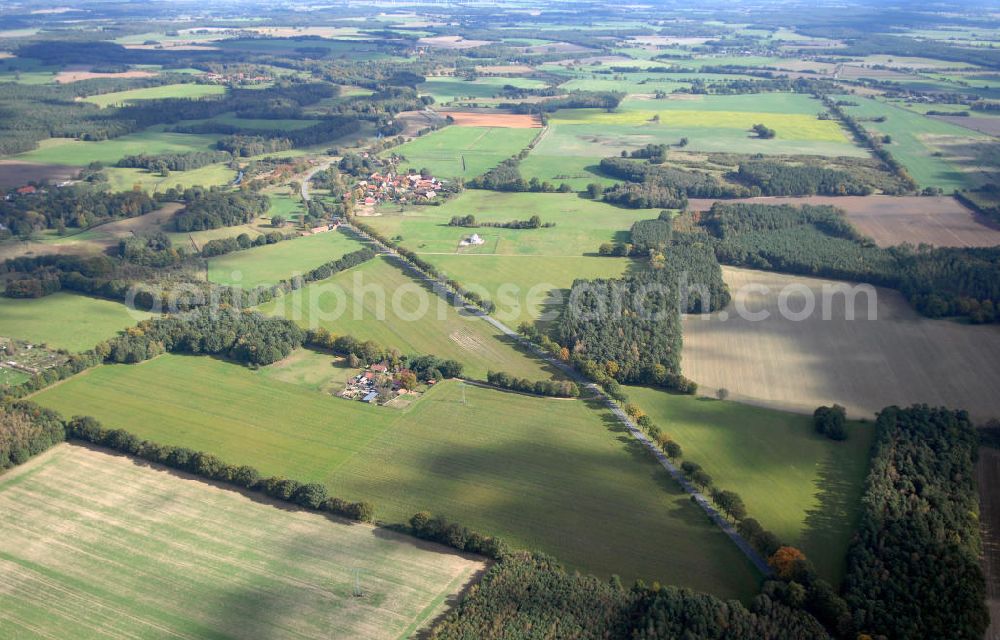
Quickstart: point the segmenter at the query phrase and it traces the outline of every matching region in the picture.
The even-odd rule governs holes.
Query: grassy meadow
[[[498,370],[534,380],[551,378],[557,373],[549,366],[512,346],[511,340],[483,320],[462,314],[404,273],[396,264],[381,257],[322,281],[316,282],[260,306],[259,310],[266,314],[281,316],[294,321],[304,328],[324,327],[337,334],[348,334],[363,340],[371,340],[407,354],[431,354],[460,361],[465,365],[464,374],[471,378],[485,379],[488,370]]]
[[[56,637],[84,640],[150,637],[225,638],[245,636],[249,628],[255,637],[329,638],[333,628],[337,637],[405,638],[439,614],[446,598],[461,590],[485,564],[481,560],[371,526],[344,522],[302,510],[281,508],[255,498],[121,456],[75,445],[63,444],[0,477],[0,568],[6,588],[0,592],[0,636],[7,638]],[[357,570],[364,597],[353,595]]]
[[[854,117],[866,119],[885,117],[883,122],[864,121],[864,126],[870,130],[891,137],[891,142],[885,147],[906,169],[921,187],[929,186],[943,188],[946,192],[977,186],[996,177],[995,171],[983,172],[991,160],[979,157],[989,153],[996,154],[996,145],[993,139],[959,126],[872,99],[846,95],[838,97],[859,105],[844,107],[845,111]]]
[[[554,555],[571,567],[606,577],[614,572],[628,584],[637,577],[682,585],[728,597],[746,597],[754,591],[756,578],[749,564],[605,410],[578,400],[543,399],[448,382],[434,388],[406,410],[375,407],[319,394],[300,385],[264,377],[261,372],[207,357],[166,355],[139,365],[102,366],[38,394],[35,401],[68,414],[90,414],[110,426],[127,428],[143,438],[210,451],[229,461],[254,465],[264,472],[324,483],[336,496],[373,501],[378,519],[398,523],[422,508],[446,515],[470,527],[502,536],[516,547],[535,548]]]
[[[838,584],[844,572],[847,548],[858,521],[860,500],[867,471],[873,426],[851,422],[848,441],[834,442],[814,432],[811,417],[704,398],[674,395],[650,388],[631,387],[626,390],[630,400],[640,406],[660,428],[682,446],[684,459],[699,463],[713,478],[716,486],[735,491],[743,498],[749,515],[776,534],[783,542],[800,548],[824,577]]]
[[[108,165],[113,165],[126,155],[184,153],[194,151],[206,151],[212,149],[221,136],[210,134],[189,134],[165,132],[155,127],[142,132],[102,141],[83,141],[67,138],[53,138],[42,141],[37,149],[12,157],[20,161],[83,167],[95,161]]]
[[[467,99],[488,98],[502,93],[504,87],[508,85],[520,88],[532,89],[546,87],[545,83],[541,80],[517,77],[481,77],[471,81],[449,76],[447,77],[432,77],[417,86],[418,92],[422,95],[431,95],[439,105]]]
[[[198,99],[223,95],[226,90],[225,86],[213,84],[203,84],[185,83],[143,88],[95,95],[83,98],[83,101],[95,104],[103,108],[113,106],[121,106],[133,102],[144,100],[175,98]]]
[[[341,232],[333,231],[231,253],[208,259],[208,280],[216,283],[251,288],[261,285],[273,284],[279,280],[303,273],[362,247],[359,242]]]
[[[0,297],[0,336],[47,344],[51,348],[80,352],[94,347],[98,342],[113,337],[118,331],[134,325],[143,319],[151,317],[149,313],[128,308],[121,303],[65,292],[58,292],[41,298],[23,299]]]
[[[405,157],[406,161],[400,164],[400,170],[428,168],[436,176],[444,178],[460,178],[469,179],[477,176],[524,149],[539,133],[539,129],[529,129],[450,126],[413,140],[387,151],[384,155],[396,154]]]

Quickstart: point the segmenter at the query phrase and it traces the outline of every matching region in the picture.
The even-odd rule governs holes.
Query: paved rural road
[[[482,319],[504,334],[514,339],[591,392],[598,400],[602,401],[627,429],[633,437],[646,447],[679,485],[706,513],[709,517],[733,542],[764,576],[770,576],[773,572],[765,560],[712,505],[709,499],[689,482],[683,474],[628,416],[617,403],[604,392],[599,386],[583,376],[571,366],[547,353],[496,318],[475,307],[463,306],[462,312]],[[428,284],[435,293],[447,299],[447,291],[442,284],[399,255],[396,251],[348,223],[351,231],[359,236],[372,242],[381,252],[397,261],[403,269]]]
[[[320,164],[314,167],[307,172],[302,179],[300,185],[300,190],[302,199],[304,202],[308,202],[310,198],[309,193],[309,185],[311,180],[314,175],[329,168],[335,161],[331,159]]]

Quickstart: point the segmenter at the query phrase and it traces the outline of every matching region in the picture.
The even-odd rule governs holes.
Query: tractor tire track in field
[[[712,505],[708,498],[688,481],[677,467],[655,445],[626,414],[619,405],[596,384],[585,377],[568,364],[550,355],[499,320],[477,308],[464,304],[460,308],[463,313],[482,319],[544,361],[561,371],[590,392],[592,396],[607,406],[614,416],[626,427],[630,434],[650,452],[667,472],[708,516],[730,539],[763,576],[770,576],[773,572],[765,560]],[[428,285],[433,292],[448,301],[449,291],[445,285],[420,269],[393,249],[358,229],[348,222],[346,226],[360,238],[369,242],[381,253],[393,260],[407,273]]]

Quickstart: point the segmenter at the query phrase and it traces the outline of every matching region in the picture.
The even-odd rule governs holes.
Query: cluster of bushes
[[[135,235],[119,240],[118,249],[118,255],[125,261],[137,265],[158,268],[173,266],[184,260],[186,253],[183,249],[174,248],[169,237],[161,231],[155,231]]]
[[[848,433],[846,427],[846,411],[844,407],[835,404],[832,406],[820,406],[814,411],[813,418],[814,427],[816,432],[833,440],[842,441],[848,439]]]
[[[758,138],[763,139],[773,139],[776,135],[776,131],[770,128],[763,124],[756,124],[752,126],[751,131],[756,134]]]
[[[471,530],[457,523],[451,522],[440,516],[433,516],[430,512],[423,511],[415,514],[409,520],[409,532],[419,538],[440,543],[458,550],[481,555],[494,559],[503,559],[510,551],[506,543],[501,539],[487,536]]]
[[[685,170],[622,158],[604,158],[599,165],[603,173],[628,182],[624,184],[618,184],[604,191],[605,201],[632,208],[645,208],[658,207],[674,209],[686,207],[688,197],[707,198],[736,198],[760,195],[759,190],[722,182],[710,173],[699,171]]]
[[[979,560],[981,547],[974,465],[978,443],[977,433],[966,412],[918,405],[904,409],[889,406],[878,415],[872,462],[866,484],[860,524],[848,556],[848,569],[844,585],[845,597],[855,612],[857,631],[894,638],[938,637],[980,639],[990,621],[985,606],[985,583]]]
[[[504,372],[487,371],[487,383],[499,388],[537,395],[554,397],[569,398],[579,397],[580,393],[578,385],[571,381],[560,381],[546,380],[532,381],[516,377]]]
[[[213,480],[264,493],[273,498],[289,502],[309,509],[328,512],[360,522],[374,522],[374,508],[369,502],[349,502],[339,498],[328,496],[326,488],[322,485],[314,483],[304,484],[297,481],[281,477],[262,477],[258,470],[250,466],[228,464],[214,455],[181,447],[160,444],[141,439],[127,431],[119,429],[106,429],[96,420],[90,417],[76,416],[65,423],[65,433],[68,438],[78,439]]]
[[[455,226],[471,228],[487,227],[494,228],[519,229],[527,229],[550,228],[556,226],[555,223],[543,223],[538,215],[532,215],[528,220],[516,220],[505,222],[481,222],[477,221],[474,215],[470,214],[465,216],[453,216],[449,222],[449,226]]]
[[[520,160],[527,155],[528,150],[524,150],[518,156],[505,160],[485,173],[466,182],[466,186],[470,188],[509,192],[537,192],[546,193],[559,192],[564,193],[573,190],[568,184],[562,183],[558,188],[548,181],[541,181],[535,176],[526,181],[521,174],[518,167]]]
[[[267,365],[284,358],[301,345],[305,336],[300,328],[291,321],[280,318],[266,317],[255,311],[238,310],[230,307],[214,308],[203,306],[187,313],[146,320],[97,347],[96,351],[109,362],[126,363],[140,362],[165,352],[222,355],[237,361],[254,365]]]
[[[735,178],[742,183],[757,187],[762,195],[772,196],[845,195],[870,195],[874,190],[870,184],[849,172],[812,164],[794,165],[772,160],[757,160],[741,164]]]
[[[764,594],[759,595],[747,606],[737,601],[725,601],[713,596],[673,587],[647,586],[640,582],[626,590],[616,576],[608,581],[565,571],[553,558],[537,553],[511,552],[491,568],[473,591],[430,632],[433,640],[446,640],[560,637],[593,640],[608,638],[711,640],[824,640],[830,637],[818,622],[806,613]]]
[[[263,214],[270,208],[270,201],[267,196],[248,192],[227,192],[195,188],[186,190],[180,197],[186,206],[174,215],[173,223],[176,230],[181,232],[198,231],[248,223],[258,216]]]
[[[199,151],[175,154],[162,154],[158,155],[142,154],[125,156],[117,162],[116,166],[123,168],[140,168],[155,172],[163,173],[165,171],[185,171],[197,169],[214,163],[229,162],[233,157],[228,151],[220,150],[218,151]]]
[[[290,140],[284,137],[270,138],[259,135],[235,134],[226,136],[216,141],[216,147],[221,152],[239,158],[291,150],[293,146]],[[193,132],[202,132],[201,128]]]
[[[53,187],[42,189],[30,195],[19,195],[13,192],[0,199],[0,223],[16,236],[28,236],[33,232],[48,229],[64,230],[69,227],[84,229],[106,221],[140,216],[155,209],[158,203],[143,191],[130,191],[111,193],[103,190],[98,186],[87,182],[65,187]]]
[[[283,234],[279,232],[271,232],[251,238],[247,233],[242,233],[235,237],[222,238],[209,240],[202,247],[200,252],[202,257],[209,258],[247,249],[276,243],[296,238],[299,234]]]
[[[355,367],[388,362],[394,369],[405,368],[421,378],[438,380],[460,377],[463,370],[463,363],[449,359],[443,359],[433,355],[402,355],[396,350],[387,348],[371,340],[363,341],[349,335],[336,335],[324,328],[307,331],[304,344],[311,347],[326,350],[351,358],[350,364]]]
[[[32,403],[25,402],[0,405],[0,472],[25,462],[31,457],[44,451],[53,445],[65,439],[65,434],[61,420],[55,412],[40,407]]]

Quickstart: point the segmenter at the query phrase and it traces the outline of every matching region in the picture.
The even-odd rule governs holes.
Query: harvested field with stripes
[[[438,615],[445,604],[486,566],[481,559],[371,526],[347,522],[217,486],[193,477],[83,446],[63,444],[0,477],[0,572],[5,576],[0,593],[0,637],[103,638],[211,638],[236,637],[277,638],[405,638]]]

